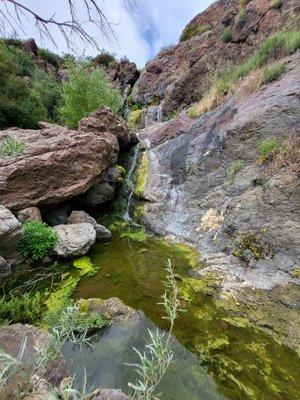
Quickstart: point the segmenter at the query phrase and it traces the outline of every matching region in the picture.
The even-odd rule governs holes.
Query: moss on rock
[[[140,163],[136,173],[135,189],[134,192],[137,197],[140,197],[142,193],[145,188],[147,182],[148,172],[148,160],[146,152],[144,152],[141,157]]]

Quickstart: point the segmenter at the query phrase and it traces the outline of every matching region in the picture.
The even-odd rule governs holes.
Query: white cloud
[[[89,32],[99,39],[102,47],[114,53],[119,57],[126,55],[130,59],[136,62],[141,68],[147,60],[153,58],[160,48],[177,42],[180,35],[184,27],[196,14],[205,9],[213,0],[136,0],[137,8],[135,13],[126,11],[123,0],[103,0],[102,5],[109,21],[113,23],[114,30],[119,39],[118,43],[114,42],[109,42],[101,36],[98,30],[94,27],[89,27]],[[56,13],[56,19],[64,20],[68,18],[67,0],[29,0],[25,4],[47,18]],[[34,37],[39,45],[46,47],[52,50],[56,50],[48,39],[42,44],[37,31],[35,28],[33,20],[29,21],[25,21],[25,31],[27,37]],[[58,31],[54,29],[53,34],[57,43],[59,53],[67,52],[66,45]],[[77,7],[78,15],[83,18],[84,12],[81,0],[77,0]],[[97,51],[89,49],[80,49],[87,55],[95,55]],[[4,11],[4,7],[1,3],[0,10]],[[25,37],[24,33],[20,32],[20,36]],[[6,34],[10,33],[8,29]]]

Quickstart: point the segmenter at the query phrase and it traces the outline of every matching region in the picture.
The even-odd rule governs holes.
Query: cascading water
[[[124,184],[125,188],[125,194],[127,194],[127,198],[126,203],[125,210],[123,215],[123,219],[127,221],[132,221],[131,217],[130,216],[130,211],[134,193],[134,173],[139,159],[141,144],[139,143],[135,146],[134,151],[134,153],[132,159],[129,170],[126,176]]]

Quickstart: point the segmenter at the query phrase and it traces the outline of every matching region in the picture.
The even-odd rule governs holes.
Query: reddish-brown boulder
[[[98,182],[99,176],[108,168],[116,163],[119,148],[115,132],[108,132],[110,125],[104,125],[108,128],[100,132],[96,130],[76,131],[52,124],[43,123],[40,130],[9,129],[0,133],[0,141],[9,135],[23,141],[26,145],[25,150],[16,157],[0,157],[0,203],[12,210],[18,211],[28,207],[46,204],[55,204],[85,192],[94,184]],[[109,121],[113,122],[114,117],[110,116]]]

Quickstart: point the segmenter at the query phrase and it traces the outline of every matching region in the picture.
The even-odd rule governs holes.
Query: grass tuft
[[[278,79],[285,71],[285,64],[281,62],[277,62],[279,63],[274,63],[270,65],[265,67],[263,71],[263,75],[262,82],[265,83],[269,83],[274,81]]]
[[[190,39],[193,37],[198,36],[206,32],[212,31],[211,30],[211,26],[208,24],[200,25],[196,23],[189,25],[184,29],[184,30],[180,38],[180,41],[185,41]]]
[[[27,145],[21,140],[11,136],[8,136],[0,142],[0,157],[10,157],[17,156],[23,153],[27,147]]]
[[[226,27],[223,31],[220,37],[220,40],[225,43],[226,43],[230,42],[232,38],[232,34],[231,29],[230,27]]]

